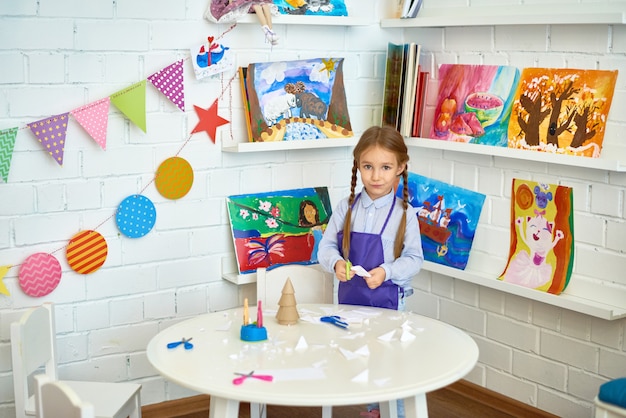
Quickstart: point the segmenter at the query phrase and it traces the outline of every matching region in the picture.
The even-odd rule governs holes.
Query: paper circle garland
[[[184,159],[179,157],[171,157],[163,162],[159,167],[157,171],[155,180],[156,188],[163,197],[174,200],[181,198],[187,194],[191,187],[193,182],[193,171],[190,164]]]
[[[123,200],[119,206],[116,215],[117,226],[121,233],[131,238],[138,238],[147,234],[153,227],[156,221],[156,211],[154,205],[151,200],[141,195],[136,194],[128,197]]]
[[[78,233],[72,237],[66,249],[66,255],[69,266],[78,273],[83,274],[89,274],[99,269],[106,260],[108,252],[108,246],[103,236],[98,232],[91,230],[86,230]]]
[[[33,297],[40,297],[48,295],[56,288],[60,281],[62,272],[60,262],[53,256],[46,253],[35,253],[27,258],[21,266],[18,274],[19,278],[19,285],[26,294]]]

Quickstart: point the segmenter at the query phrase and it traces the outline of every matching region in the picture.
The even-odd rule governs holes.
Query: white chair
[[[35,396],[37,418],[96,418],[93,405],[91,403],[82,401],[74,391],[66,384],[60,381],[52,381],[49,376],[43,374],[35,376],[36,387]]]
[[[296,304],[315,303],[333,303],[335,299],[334,293],[334,274],[326,272],[318,265],[298,265],[294,264],[276,267],[270,270],[261,267],[256,270],[257,280],[257,300],[261,301],[263,309],[270,309],[277,308],[287,278],[291,280],[295,293]],[[266,418],[266,406],[262,404],[251,403],[251,418]],[[322,418],[331,418],[333,409],[329,406],[323,406],[322,411]]]
[[[56,336],[53,304],[45,303],[40,306],[29,310],[17,321],[11,324],[11,337],[13,376],[15,399],[16,418],[23,418],[35,416],[34,375],[44,373],[53,381],[58,381],[56,358]],[[95,411],[95,416],[101,418],[141,418],[140,384],[128,383],[115,383],[84,381],[64,381],[64,384],[72,388],[80,399],[93,404]]]
[[[298,304],[313,303],[333,303],[334,299],[334,275],[325,271],[318,265],[297,265],[285,265],[268,270],[265,268],[260,268],[256,270],[257,280],[257,300],[261,300],[263,308],[272,309],[277,308],[286,280],[289,278],[293,285],[295,292],[295,298]]]
[[[594,400],[595,406],[595,418],[615,418],[626,417],[626,409],[622,408],[617,405],[610,404],[602,401],[596,396]]]

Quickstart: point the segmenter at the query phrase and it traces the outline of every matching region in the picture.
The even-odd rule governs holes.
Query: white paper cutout
[[[395,330],[393,330],[389,332],[378,337],[379,340],[386,341],[390,341],[392,340],[395,333]]]
[[[371,274],[365,270],[362,266],[358,265],[354,266],[352,266],[351,269],[353,271],[358,275],[362,277],[371,277]]]
[[[356,376],[350,381],[354,382],[358,382],[363,383],[368,382],[369,378],[369,370],[367,369],[365,370]]]
[[[414,335],[409,331],[405,329],[404,328],[400,338],[400,339],[401,342],[405,342],[413,340],[417,337]]]
[[[370,353],[369,349],[367,345],[365,345],[355,351],[356,354],[367,357],[368,355],[369,357]]]
[[[391,378],[387,377],[388,378],[383,378],[374,380],[374,382],[377,386],[381,387],[387,385],[391,380]]]
[[[340,347],[339,350],[344,356],[347,360],[352,360],[358,357],[358,355],[353,352],[346,349]]]
[[[297,344],[296,345],[295,350],[298,351],[302,351],[306,349],[307,349],[308,345],[306,339],[303,337],[305,336],[300,336],[300,337]]]

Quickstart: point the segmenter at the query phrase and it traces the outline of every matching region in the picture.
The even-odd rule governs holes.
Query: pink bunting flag
[[[62,166],[63,160],[68,118],[69,112],[54,116],[28,124],[28,126],[44,148],[55,160],[58,164]]]
[[[183,80],[183,60],[180,60],[162,69],[148,77],[148,80],[173,103],[181,110],[185,111],[184,87]]]
[[[8,180],[8,175],[10,167],[16,136],[18,129],[17,127],[12,128],[0,131],[0,176],[6,183]]]
[[[108,113],[110,102],[110,97],[105,98],[71,111],[72,115],[85,130],[100,146],[104,151],[106,148],[107,131],[108,121]]]

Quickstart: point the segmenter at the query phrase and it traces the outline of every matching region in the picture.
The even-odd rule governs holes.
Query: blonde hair
[[[405,185],[408,183],[408,169],[407,164],[409,160],[408,152],[402,135],[392,126],[374,126],[369,128],[363,133],[353,151],[353,161],[351,187],[351,192],[348,201],[348,208],[345,219],[343,229],[342,251],[346,260],[349,256],[350,252],[350,239],[352,208],[355,198],[355,190],[357,182],[357,174],[361,155],[370,148],[377,146],[395,154],[398,164],[406,166],[401,174]],[[408,207],[408,188],[403,186],[403,212],[402,216],[394,244],[394,254],[395,258],[399,257],[402,251],[406,225],[406,215]]]

